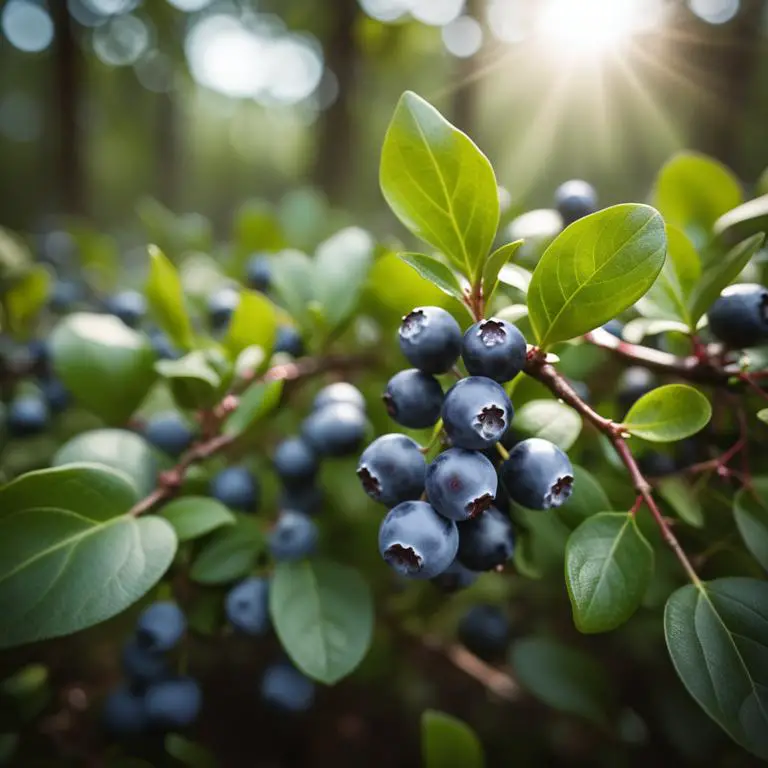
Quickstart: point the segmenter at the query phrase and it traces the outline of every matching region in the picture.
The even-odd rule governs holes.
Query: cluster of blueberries
[[[450,446],[427,465],[424,450],[410,437],[399,433],[383,435],[370,444],[360,456],[357,473],[367,494],[390,509],[379,529],[379,549],[384,560],[400,575],[420,579],[437,579],[453,589],[470,584],[475,573],[503,567],[513,554],[514,534],[507,507],[510,499],[529,509],[543,510],[560,506],[572,495],[573,468],[566,454],[553,443],[536,437],[517,442],[508,454],[502,446],[503,461],[496,471],[496,452],[515,415],[512,404],[502,384],[514,378],[526,366],[527,342],[515,325],[498,318],[484,319],[470,326],[463,335],[454,317],[438,307],[419,307],[404,317],[399,330],[399,347],[414,368],[401,371],[390,379],[383,397],[389,415],[400,425],[410,428],[426,428],[440,423]],[[444,392],[436,376],[454,370],[460,355],[468,374]]]

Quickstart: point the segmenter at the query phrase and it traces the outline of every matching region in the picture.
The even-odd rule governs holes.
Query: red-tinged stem
[[[638,495],[632,507],[629,512],[630,516],[634,517],[642,506],[644,500],[642,495]]]
[[[738,378],[757,394],[762,398],[768,400],[768,393],[758,385],[755,381],[756,374],[741,373]]]

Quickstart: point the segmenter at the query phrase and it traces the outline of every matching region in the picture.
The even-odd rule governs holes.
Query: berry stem
[[[497,451],[505,461],[508,460],[510,455],[506,448],[498,441],[496,444],[496,449]]]
[[[427,445],[420,448],[420,452],[425,455],[429,453],[440,440],[443,428],[443,421],[441,417],[435,425],[433,429],[433,432]]]

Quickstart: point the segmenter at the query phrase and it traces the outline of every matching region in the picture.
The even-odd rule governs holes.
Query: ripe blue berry
[[[391,509],[381,524],[379,534],[379,551],[384,560],[401,576],[419,579],[431,579],[443,572],[450,566],[456,555],[458,544],[458,534],[456,523],[439,515],[431,505],[422,501],[406,501]]]
[[[238,291],[233,288],[225,288],[217,291],[210,296],[208,300],[208,314],[210,324],[214,331],[222,331],[227,327],[235,310],[239,304],[240,296]]]
[[[433,426],[439,418],[444,396],[440,384],[432,375],[424,373],[417,369],[407,369],[395,374],[389,381],[382,399],[389,415],[393,420],[405,427],[417,429]]]
[[[104,701],[102,713],[102,721],[107,731],[115,736],[132,736],[137,735],[145,731],[148,725],[145,704],[143,696],[133,691],[127,686],[120,686],[109,694]]]
[[[581,180],[568,180],[558,187],[555,193],[555,205],[562,217],[564,225],[566,226],[583,217],[595,212],[597,208],[597,194],[594,188],[588,182]]]
[[[194,439],[194,433],[187,421],[178,413],[174,411],[169,411],[154,415],[146,423],[144,430],[145,437],[154,446],[173,457],[177,457],[190,447]]]
[[[148,333],[150,342],[155,353],[159,359],[170,360],[178,359],[181,355],[180,351],[174,346],[166,334],[158,329],[154,329]]]
[[[400,434],[388,434],[377,439],[368,446],[361,456],[358,464],[357,473],[367,494],[376,501],[391,507],[407,500],[418,499],[424,491],[425,483],[426,461],[417,443],[407,436]]]
[[[41,397],[34,395],[26,395],[15,398],[8,407],[7,416],[7,428],[10,435],[14,437],[24,437],[42,433],[49,424],[49,412],[47,404]]]
[[[403,317],[399,330],[399,343],[401,351],[411,364],[425,373],[440,374],[449,371],[458,358],[461,345],[461,330],[453,316],[443,309],[436,307],[418,307]]]
[[[498,479],[494,466],[482,453],[456,448],[452,448],[440,454],[427,468],[426,481],[427,495],[432,506],[442,515],[450,519],[458,521],[473,518],[487,509],[492,505],[497,491]]]
[[[46,340],[38,339],[34,339],[27,344],[26,349],[30,366],[37,375],[48,375],[50,372],[50,352],[48,344]]]
[[[491,507],[476,518],[458,524],[459,546],[458,544],[457,558],[464,566],[474,571],[488,571],[504,565],[512,556],[514,548],[514,533],[510,519],[496,508]]]
[[[328,405],[339,404],[346,404],[355,406],[361,411],[365,411],[366,405],[364,397],[360,391],[354,386],[347,382],[336,382],[325,387],[318,392],[313,403],[313,410],[319,410]]]
[[[238,630],[249,635],[262,635],[269,629],[270,621],[268,604],[269,598],[269,584],[266,579],[251,577],[241,582],[231,589],[225,598],[225,613],[230,623]]]
[[[283,353],[288,354],[294,357],[301,357],[304,353],[304,343],[298,331],[293,326],[280,326],[277,332],[277,336],[274,348],[274,353]]]
[[[249,287],[255,290],[265,292],[270,288],[272,271],[269,257],[262,254],[254,254],[249,259],[246,266],[246,280]]]
[[[268,539],[268,546],[273,557],[280,561],[291,561],[305,558],[314,553],[317,547],[319,535],[317,527],[313,520],[305,514],[292,510],[284,510],[280,515],[276,524],[269,534]]]
[[[54,312],[59,313],[64,313],[70,311],[73,305],[80,301],[83,296],[83,288],[82,284],[73,280],[58,279],[54,284],[49,301],[49,305]]]
[[[454,562],[442,573],[432,579],[432,583],[445,593],[453,593],[470,587],[476,580],[480,574],[470,570],[463,565],[458,560],[454,560]]]
[[[291,665],[285,662],[270,665],[265,671],[261,684],[261,695],[265,703],[281,711],[293,713],[306,712],[313,704],[315,692],[314,683]]]
[[[281,494],[279,504],[282,509],[288,509],[303,513],[311,516],[319,513],[322,509],[324,502],[324,496],[322,490],[318,487],[313,485],[298,486],[294,485],[283,489]]]
[[[458,628],[458,638],[465,647],[481,659],[491,662],[504,657],[510,640],[510,624],[507,617],[498,606],[482,604],[472,606],[460,620]]]
[[[304,485],[312,482],[317,473],[319,466],[318,458],[306,441],[299,437],[291,437],[280,442],[274,451],[273,460],[276,472],[282,481],[287,484],[297,484]]]
[[[526,339],[514,325],[505,320],[493,318],[482,320],[469,328],[464,335],[462,345],[462,358],[469,373],[474,376],[484,376],[499,382],[506,382],[515,377],[525,367],[527,350]]]
[[[199,714],[202,706],[202,692],[197,681],[189,677],[180,677],[151,685],[146,691],[144,701],[146,714],[150,725],[163,729],[183,728],[193,723]]]
[[[168,601],[160,601],[150,605],[139,616],[136,627],[136,643],[140,648],[154,652],[166,652],[175,647],[185,633],[187,625],[186,619],[182,611],[175,603]]]
[[[105,303],[106,311],[122,320],[125,324],[132,328],[138,327],[146,315],[146,299],[140,292],[128,290],[120,292],[107,298]]]
[[[365,414],[357,406],[347,403],[334,403],[311,412],[302,425],[302,436],[315,451],[322,456],[335,457],[351,455],[357,453],[365,437],[367,425]]]
[[[512,405],[503,387],[492,379],[474,376],[463,379],[454,384],[446,395],[442,410],[442,415],[445,431],[455,446],[471,450],[481,450],[490,447],[501,439],[511,423],[514,413]]]
[[[763,345],[768,342],[768,290],[763,286],[755,284],[735,284],[724,289],[707,313],[709,328],[714,336],[729,347],[739,349]]]
[[[604,330],[617,338],[622,339],[624,324],[617,319],[612,319],[603,325],[602,328]]]
[[[254,475],[244,467],[228,467],[216,473],[210,481],[209,490],[210,495],[221,502],[229,508],[245,512],[252,512],[256,510],[260,497],[260,488]]]
[[[43,395],[52,413],[59,413],[65,410],[69,405],[71,400],[71,396],[69,392],[60,380],[56,378],[47,378],[40,382],[40,387]]]
[[[509,458],[501,465],[500,476],[512,500],[528,509],[541,510],[559,507],[567,501],[573,490],[573,467],[568,457],[559,447],[548,441],[540,438],[530,438],[521,442],[510,451]]]
[[[161,652],[150,650],[139,645],[133,638],[124,646],[121,657],[123,672],[132,683],[143,686],[165,679],[169,676],[169,668],[165,657]]]

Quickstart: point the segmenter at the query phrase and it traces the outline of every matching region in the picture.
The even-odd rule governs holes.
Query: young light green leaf
[[[145,397],[156,378],[154,367],[155,355],[146,337],[129,328],[114,316],[86,313],[76,313],[63,318],[51,334],[51,347],[54,370],[67,388],[82,406],[110,424],[123,425]]]
[[[205,353],[200,350],[196,350],[176,360],[160,360],[155,363],[155,370],[170,383],[174,398],[180,407],[190,409],[211,407],[218,399],[219,391],[222,385],[222,378],[218,371],[211,365]]]
[[[690,483],[681,477],[671,476],[662,478],[657,485],[658,492],[661,496],[673,509],[680,518],[693,527],[700,528],[704,526],[704,517],[700,499]]]
[[[272,352],[277,334],[277,317],[273,303],[258,291],[243,290],[240,294],[240,300],[234,312],[223,344],[234,358],[245,349],[251,346],[260,346],[268,357]]]
[[[476,734],[465,722],[439,711],[427,710],[422,714],[421,727],[422,755],[424,768],[450,768],[461,766],[461,768],[483,768],[485,761],[482,746]]]
[[[735,742],[763,760],[768,760],[768,700],[766,696],[765,672],[768,667],[768,583],[748,578],[724,578],[696,585],[690,584],[675,591],[667,602],[664,619],[666,641],[675,669],[689,692],[709,716],[721,726]]]
[[[503,267],[511,261],[524,242],[521,238],[513,242],[504,244],[495,250],[487,259],[483,272],[483,286],[486,305],[490,304],[490,302],[497,287],[498,283],[499,274]]]
[[[0,632],[0,647],[4,648],[72,633],[101,622],[121,612],[145,594],[165,573],[176,552],[176,538],[171,525],[155,516],[135,517],[127,513],[138,499],[135,488],[122,473],[97,465],[79,464],[27,473],[0,490],[0,609],[4,618]]]
[[[653,573],[653,550],[638,528],[634,516],[624,513],[601,512],[589,518],[572,533],[567,543],[565,572],[568,591],[572,606],[575,626],[583,633],[593,633],[609,631],[621,625],[631,617],[640,605]]]
[[[284,381],[278,380],[269,382],[254,382],[241,396],[237,409],[229,415],[224,423],[222,431],[225,435],[240,435],[276,407],[281,397]]]
[[[759,197],[749,201],[723,214],[715,223],[713,229],[716,236],[726,245],[734,245],[756,234],[768,233],[768,194],[764,194]]]
[[[380,185],[387,203],[402,223],[413,233],[446,255],[451,261],[470,281],[480,276],[498,227],[499,207],[497,182],[490,163],[469,137],[454,127],[432,106],[412,92],[405,92],[399,101],[385,137],[380,164]]]
[[[23,279],[32,267],[33,261],[31,250],[23,238],[6,228],[0,227],[0,289],[6,290],[18,281]]]
[[[294,249],[287,249],[275,254],[272,263],[272,287],[275,293],[292,317],[297,321],[301,328],[306,330],[310,321],[308,307],[314,298],[314,262],[304,253]]]
[[[639,399],[630,409],[622,426],[630,433],[651,442],[672,442],[684,439],[700,431],[710,420],[712,411],[710,403],[702,393],[690,386],[679,384],[673,384],[656,388]]]
[[[528,293],[529,316],[539,344],[545,346],[586,333],[615,317],[630,306],[648,290],[662,269],[665,257],[666,237],[663,220],[656,210],[644,205],[627,204],[615,206],[583,218],[570,225],[553,241],[542,256],[533,274]]]
[[[764,408],[759,411],[756,415],[759,420],[767,424],[768,424],[768,408]]]
[[[558,516],[569,528],[575,528],[588,518],[600,512],[607,512],[613,508],[610,501],[602,487],[594,476],[581,466],[573,465],[573,492],[567,503],[557,509]]]
[[[400,252],[397,256],[417,271],[420,276],[428,280],[449,296],[453,297],[462,303],[464,294],[458,279],[449,267],[431,256],[413,252]]]
[[[162,509],[160,514],[173,526],[179,541],[183,542],[199,538],[223,526],[232,525],[236,522],[236,518],[225,505],[215,499],[199,496],[186,496],[179,499],[173,500]]]
[[[704,273],[690,297],[690,319],[693,327],[720,295],[721,291],[737,278],[739,274],[762,245],[765,238],[765,234],[759,233],[741,242],[732,248],[723,258],[716,261]]]
[[[686,334],[690,332],[690,326],[686,323],[674,320],[658,319],[652,319],[648,317],[639,317],[631,320],[625,324],[621,334],[622,340],[635,344],[641,344],[647,336],[652,336],[664,333],[675,332]],[[646,304],[643,304],[643,311],[647,311],[650,307]]]
[[[179,348],[186,350],[190,349],[194,343],[191,323],[185,307],[182,285],[176,268],[157,246],[150,245],[148,250],[150,259],[150,268],[145,290],[150,310],[156,322]]]
[[[546,439],[566,451],[570,449],[577,439],[582,429],[582,423],[581,418],[577,412],[559,401],[551,399],[537,399],[525,403],[517,412],[515,416],[515,428],[528,436]]]
[[[755,477],[753,481],[752,491],[746,487],[739,490],[734,497],[734,516],[738,530],[745,545],[762,567],[768,570],[768,477]]]
[[[50,291],[51,275],[45,267],[38,265],[32,269],[10,288],[5,295],[6,316],[9,328],[14,333],[21,333],[36,316],[46,303]]]
[[[248,257],[255,253],[264,251],[271,252],[276,251],[285,246],[285,239],[278,220],[276,211],[265,200],[249,200],[242,204],[235,214],[233,236],[236,253],[234,268],[238,271],[237,277],[241,276],[243,267]]]
[[[297,667],[310,677],[328,685],[335,683],[352,672],[363,659],[371,642],[373,627],[373,601],[369,586],[355,569],[326,560],[314,559],[292,562],[277,562],[270,586],[270,613],[280,642]]]
[[[239,513],[235,518],[234,524],[227,525],[213,535],[211,539],[205,543],[194,562],[190,571],[190,578],[197,583],[207,585],[224,584],[246,576],[252,571],[265,547],[264,538],[256,521],[251,517]]]

